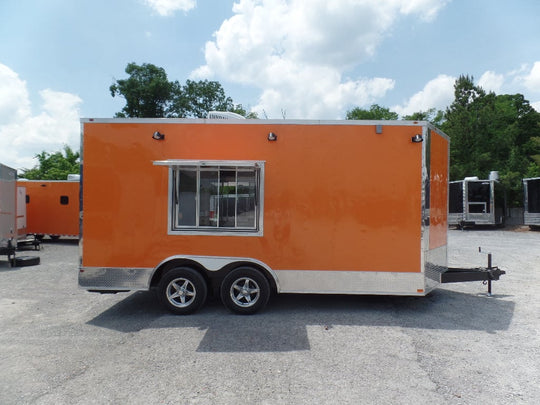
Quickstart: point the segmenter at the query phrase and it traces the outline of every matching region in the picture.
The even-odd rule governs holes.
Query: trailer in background
[[[243,314],[254,313],[265,306],[271,293],[377,294],[424,296],[443,282],[497,279],[502,272],[492,267],[482,272],[469,269],[449,269],[447,263],[447,223],[449,140],[446,135],[427,122],[397,121],[209,120],[118,119],[84,119],[82,123],[82,187],[79,285],[86,290],[100,293],[155,289],[162,304],[171,311],[181,314],[191,313],[203,305],[208,294],[218,295],[230,310]]]
[[[19,180],[17,183],[17,216],[16,220],[17,226],[17,249],[21,250],[24,248],[31,247],[35,250],[40,250],[40,240],[33,234],[28,233],[27,228],[26,201],[26,187],[20,186]]]
[[[535,178],[527,178],[523,179],[524,193],[524,224],[536,229],[540,228],[540,177]]]
[[[17,182],[19,186],[25,187],[26,191],[25,199],[26,203],[26,211],[27,223],[26,232],[41,238],[45,235],[49,235],[53,239],[57,239],[63,236],[74,237],[79,237],[79,200],[80,184],[78,180],[71,181],[59,180],[50,181],[32,180],[25,180]]]
[[[476,177],[470,177],[457,181],[453,181],[449,183],[449,204],[448,225],[462,228],[468,226],[482,225],[499,226],[504,225],[505,215],[505,196],[504,191],[493,173],[488,180],[481,180]]]
[[[7,255],[10,264],[15,254],[17,231],[17,215],[16,211],[17,205],[16,179],[17,177],[16,170],[0,163],[0,255]]]
[[[24,256],[16,257],[16,253],[19,235],[18,231],[20,226],[21,232],[23,232],[24,223],[23,218],[19,218],[17,210],[18,203],[17,174],[16,170],[2,164],[0,164],[0,255],[7,255],[8,262],[10,266],[18,266],[16,267],[35,265],[40,263],[40,258],[33,256]]]
[[[22,186],[17,186],[17,197],[16,202],[17,206],[16,211],[16,221],[17,233],[18,239],[25,239],[27,235],[26,207],[26,188]]]

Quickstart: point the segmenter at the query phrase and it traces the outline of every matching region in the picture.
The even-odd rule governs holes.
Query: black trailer
[[[528,225],[532,228],[540,228],[540,177],[535,178],[527,178],[523,179],[524,191],[524,224]]]
[[[476,177],[470,177],[459,181],[453,181],[449,183],[449,205],[448,224],[460,227],[480,225],[486,225],[497,226],[504,225],[505,217],[505,198],[504,191],[501,184],[495,179],[481,180]]]

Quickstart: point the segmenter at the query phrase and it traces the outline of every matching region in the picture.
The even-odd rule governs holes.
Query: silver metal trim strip
[[[137,291],[149,289],[151,277],[154,273],[154,269],[150,268],[98,267],[80,267],[78,279],[79,287],[89,290],[122,290]]]
[[[106,268],[82,267],[79,276],[79,286],[87,290],[148,290],[152,279],[158,268],[171,261],[179,259],[194,261],[209,271],[218,271],[229,264],[243,262],[255,264],[265,269],[272,277],[276,284],[278,293],[304,293],[343,294],[424,295],[436,286],[436,283],[429,285],[429,291],[425,281],[425,274],[420,272],[388,272],[321,270],[273,270],[263,262],[253,258],[231,257],[219,257],[180,255],[176,255],[167,258],[154,268]]]
[[[426,295],[426,290],[424,273],[417,272],[413,273],[409,272],[399,273],[395,272],[318,270],[275,270],[281,285],[280,293],[303,293],[326,294],[343,294],[360,295],[364,294],[375,295]]]
[[[347,125],[370,126],[378,125],[389,126],[428,126],[435,128],[432,124],[426,121],[385,120],[326,120],[304,119],[292,119],[288,120],[278,119],[243,119],[243,120],[202,119],[167,118],[80,118],[81,123],[96,123],[100,124],[119,123],[131,124],[135,123],[144,124],[209,124],[232,125],[328,125]],[[437,133],[446,136],[442,131],[436,129]]]

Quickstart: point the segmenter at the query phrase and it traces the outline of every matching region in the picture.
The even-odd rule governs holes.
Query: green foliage
[[[382,107],[376,104],[371,105],[369,110],[362,109],[358,107],[356,107],[349,111],[347,111],[346,118],[348,120],[397,120],[399,115],[395,112],[391,111],[386,107]]]
[[[247,119],[257,119],[259,118],[257,113],[255,112],[248,112],[243,108],[242,104],[237,104],[231,109],[226,111],[234,112],[246,118]]]
[[[510,206],[520,206],[522,202],[522,193],[521,178],[534,177],[540,173],[539,159],[540,153],[540,114],[534,110],[521,94],[509,95],[498,95],[487,93],[480,87],[475,85],[472,77],[460,75],[455,84],[455,100],[447,109],[444,122],[440,126],[451,138],[451,155],[450,180],[458,180],[468,176],[488,177],[490,171],[494,170],[499,171],[501,181],[507,191],[507,198]]]
[[[121,112],[116,113],[116,117],[139,117],[158,118],[165,117],[169,105],[171,100],[172,90],[172,85],[168,80],[164,69],[151,64],[144,64],[140,66],[134,63],[128,63],[125,71],[130,77],[124,80],[117,80],[115,84],[111,85],[109,89],[113,97],[118,95],[126,99],[126,104]]]
[[[185,85],[181,86],[178,82],[174,82],[173,89],[172,105],[170,111],[171,116],[186,118],[206,118],[208,111],[225,111],[238,112],[245,117],[246,114],[241,105],[234,105],[232,98],[227,96],[220,83],[216,81],[193,81],[188,79]]]
[[[31,169],[23,169],[20,178],[25,178],[31,180],[66,180],[69,173],[70,174],[79,174],[80,168],[80,156],[79,152],[74,152],[67,144],[64,148],[64,154],[60,151],[53,153],[52,154],[44,151],[35,156],[38,160],[38,165]]]
[[[128,63],[125,72],[129,75],[129,79],[117,80],[109,89],[113,98],[117,95],[123,97],[127,102],[121,112],[116,113],[115,117],[133,117],[156,118],[168,117],[185,118],[206,118],[208,111],[229,111],[237,113],[248,118],[257,118],[256,114],[252,113],[248,114],[243,108],[241,104],[235,105],[231,97],[226,96],[225,92],[220,83],[216,81],[193,81],[188,79],[184,86],[177,81],[170,82],[164,69],[151,64],[144,64],[140,66],[134,63]]]
[[[406,115],[402,117],[403,120],[414,121],[427,121],[438,127],[443,123],[445,118],[444,111],[438,110],[435,108],[431,108],[426,111],[422,111],[416,112],[410,115]]]

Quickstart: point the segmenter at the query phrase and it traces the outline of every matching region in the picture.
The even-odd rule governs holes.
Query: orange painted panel
[[[83,141],[83,202],[83,267],[154,267],[167,257],[175,255],[199,255],[255,258],[278,270],[332,270],[410,272],[421,272],[421,221],[422,143],[411,143],[411,137],[422,130],[417,126],[384,125],[382,133],[377,135],[374,125],[307,125],[258,121],[254,123],[174,123],[156,120],[152,122],[85,122]],[[264,199],[264,236],[167,235],[168,167],[154,166],[152,162],[166,159],[213,160],[265,160]],[[166,135],[164,141],[156,141],[150,137],[156,130]],[[278,134],[277,142],[269,142],[266,137],[270,131]]]
[[[39,234],[57,236],[79,236],[79,191],[80,187],[79,182],[73,181],[19,181],[18,185],[26,188],[27,202],[26,206],[27,224],[27,228],[26,232],[30,234]]]

